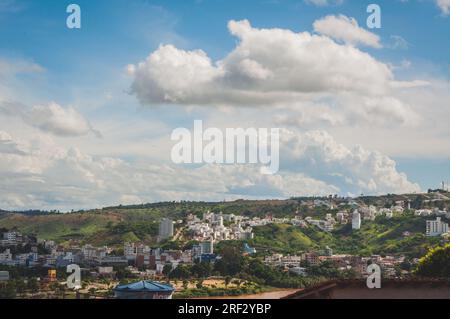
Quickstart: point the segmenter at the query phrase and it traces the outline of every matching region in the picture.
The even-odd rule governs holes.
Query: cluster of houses
[[[71,264],[77,264],[90,269],[98,269],[98,275],[112,274],[114,267],[126,267],[131,265],[138,269],[145,269],[146,275],[158,275],[162,274],[164,267],[168,265],[173,269],[177,267],[180,263],[190,264],[197,260],[202,261],[214,261],[217,257],[214,253],[214,241],[204,241],[187,250],[164,250],[160,248],[152,248],[141,243],[124,243],[123,250],[123,254],[117,255],[113,249],[107,246],[97,247],[88,244],[80,247],[76,245],[70,245],[69,248],[58,245],[53,241],[44,241],[46,240],[33,241],[24,236],[19,236],[18,232],[16,238],[21,238],[20,242],[18,241],[11,241],[7,244],[16,247],[23,247],[26,245],[30,247],[30,252],[13,254],[11,248],[5,248],[2,252],[0,249],[0,264],[10,266],[44,267],[51,268],[61,268],[66,267]],[[38,246],[45,248],[46,253],[38,254]]]
[[[384,216],[389,219],[396,215],[402,215],[406,209],[414,212],[414,216],[424,216],[426,217],[437,216],[436,220],[428,220],[425,232],[428,237],[438,236],[449,237],[449,225],[442,220],[442,218],[450,219],[450,213],[446,209],[442,210],[436,207],[432,209],[424,209],[412,210],[409,201],[396,201],[394,205],[389,208],[379,208],[373,205],[366,206],[354,202],[344,203],[335,206],[332,201],[320,200],[314,200],[316,201],[303,203],[304,205],[317,207],[317,205],[326,207],[329,209],[337,209],[342,205],[349,205],[354,208],[353,213],[348,212],[348,210],[340,210],[334,215],[331,213],[327,213],[324,219],[315,219],[311,217],[307,217],[304,219],[297,217],[289,221],[292,225],[303,227],[307,227],[308,224],[313,225],[326,232],[332,232],[337,224],[343,225],[351,222],[353,230],[359,230],[363,221],[375,221],[377,216]]]
[[[187,228],[192,234],[193,239],[198,241],[211,240],[219,241],[228,240],[245,240],[252,239],[254,235],[248,218],[231,214],[227,214],[219,213],[217,214],[209,212],[204,213],[201,219],[194,215],[190,214],[187,218]]]
[[[342,271],[349,270],[353,270],[358,277],[364,277],[368,276],[367,267],[370,263],[374,263],[380,266],[385,278],[394,278],[398,277],[399,266],[405,261],[405,256],[387,256],[383,257],[378,255],[374,255],[370,257],[363,257],[351,255],[333,255],[332,250],[327,247],[323,253],[310,252],[299,255],[290,255],[274,254],[264,257],[264,263],[269,266],[280,268],[300,276],[308,276],[308,267],[318,266],[324,262],[330,262],[336,266],[336,268]],[[405,270],[400,270],[404,274],[408,272]],[[413,260],[413,262],[417,262],[419,260]]]
[[[141,244],[127,243],[124,244],[124,257],[129,265],[131,264],[140,269],[144,268],[152,275],[161,275],[165,266],[170,266],[170,269],[175,269],[180,264],[191,264],[196,261],[205,261],[214,262],[218,256],[214,254],[214,241],[203,241],[197,245],[193,245],[192,249],[182,250],[164,250],[160,248],[150,248],[149,246]]]
[[[335,218],[331,216],[333,215],[329,213],[327,214],[326,215],[325,220],[318,220],[314,219],[311,217],[307,217],[306,216],[305,221],[310,224],[316,226],[320,229],[324,231],[329,232],[333,231],[335,224],[337,223]]]
[[[305,227],[309,224],[317,227],[323,231],[328,232],[332,232],[336,225],[343,225],[351,223],[354,230],[360,229],[362,220],[374,221],[376,217],[382,215],[391,218],[396,214],[402,214],[405,209],[405,201],[397,201],[391,208],[378,208],[372,205],[368,206],[362,205],[354,201],[345,201],[337,204],[331,199],[327,200],[319,199],[314,200],[304,201],[303,200],[302,205],[312,208],[319,207],[323,207],[329,210],[337,210],[336,214],[328,213],[326,214],[324,219],[315,219],[309,216],[304,219],[296,217],[288,222],[296,226]],[[343,206],[347,206],[352,207],[353,212],[349,212],[348,209],[342,209]],[[409,202],[408,204],[407,204],[410,209]]]
[[[25,238],[22,235],[22,234],[16,231],[7,231],[9,232],[5,232],[0,240],[0,246],[6,246],[15,245],[24,242]]]

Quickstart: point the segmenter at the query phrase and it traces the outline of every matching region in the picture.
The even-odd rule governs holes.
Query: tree
[[[15,284],[13,281],[9,281],[5,284],[0,284],[0,299],[12,299],[16,298],[16,289]]]
[[[35,277],[28,279],[27,287],[31,292],[35,293],[39,291],[39,284],[36,278]]]
[[[191,269],[189,266],[185,265],[179,265],[178,267],[173,270],[169,273],[169,278],[174,279],[186,279],[191,277]]]
[[[129,269],[123,268],[118,268],[116,272],[116,276],[119,281],[121,281],[125,279],[130,277],[131,275],[131,271]]]
[[[317,266],[313,266],[308,269],[308,273],[313,276],[319,277],[323,277],[333,279],[338,278],[340,275],[339,271],[333,263],[328,261],[326,261]]]
[[[403,261],[400,265],[400,269],[403,270],[409,271],[411,270],[411,266],[412,266],[410,262],[408,261]]]
[[[342,271],[340,275],[340,279],[342,279],[349,280],[356,279],[358,275],[354,269],[345,269],[347,270]]]
[[[164,265],[162,272],[165,276],[168,276],[172,270],[172,266],[171,264],[168,264]]]
[[[212,267],[211,263],[207,262],[199,262],[201,263],[196,263],[192,268],[192,274],[195,275],[200,278],[205,278],[210,276],[212,272]]]
[[[203,279],[199,279],[196,285],[197,289],[199,289],[203,288]]]
[[[17,279],[15,283],[16,291],[19,295],[23,294],[25,292],[26,286],[25,282],[23,280],[19,279]]]
[[[66,290],[66,286],[65,284],[61,284],[59,287],[59,289],[62,299],[65,299]]]
[[[89,294],[93,296],[95,296],[96,290],[97,289],[93,287],[89,289]]]
[[[219,271],[222,275],[226,276],[228,275],[233,276],[242,271],[245,265],[245,260],[240,251],[235,247],[227,247],[223,249],[222,254],[221,253],[222,258],[215,263],[215,270]]]
[[[445,246],[442,246],[431,249],[424,257],[420,259],[417,267],[415,272],[418,276],[436,278],[450,278],[450,244],[446,244]]]
[[[228,286],[230,283],[232,279],[232,277],[230,276],[226,276],[225,279],[225,287],[229,287]]]

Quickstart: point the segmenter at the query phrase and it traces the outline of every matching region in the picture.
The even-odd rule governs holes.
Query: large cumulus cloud
[[[343,16],[330,16],[315,22],[315,28],[321,35],[276,28],[268,29],[252,27],[249,21],[229,21],[228,26],[229,32],[239,40],[236,47],[221,60],[215,62],[202,50],[186,51],[171,45],[162,45],[142,62],[128,66],[128,71],[132,78],[131,92],[145,105],[187,105],[240,107],[245,106],[273,106],[305,113],[304,102],[321,102],[313,104],[323,105],[323,101],[327,100],[328,107],[336,105],[336,111],[333,117],[343,117],[342,125],[354,121],[390,123],[392,118],[397,123],[412,123],[418,120],[417,114],[409,105],[397,97],[396,90],[416,85],[416,82],[401,82],[396,80],[391,66],[378,60],[354,45],[360,43],[381,48],[379,37],[359,27],[354,20]],[[336,34],[334,24],[343,24],[352,26],[346,34]],[[345,43],[340,43],[332,38],[342,39]]]
[[[312,178],[330,180],[330,177],[334,177],[334,183],[351,193],[356,194],[367,193],[371,194],[420,192],[420,185],[410,182],[405,174],[398,171],[395,161],[380,152],[367,150],[359,145],[349,148],[339,143],[329,134],[323,131],[309,131],[303,134],[299,134],[291,131],[283,133],[282,151],[285,155],[284,169],[307,172]]]
[[[144,61],[127,68],[134,77],[132,91],[143,104],[175,103],[180,104],[224,104],[239,105],[270,104],[285,101],[293,101],[303,94],[326,92],[340,92],[344,91],[361,92],[368,94],[383,94],[388,92],[393,75],[389,67],[353,46],[338,44],[327,36],[315,35],[306,32],[298,33],[283,29],[259,29],[252,27],[247,20],[229,22],[228,27],[230,32],[240,40],[239,45],[222,60],[214,62],[202,50],[190,51],[181,50],[171,45],[162,45]]]

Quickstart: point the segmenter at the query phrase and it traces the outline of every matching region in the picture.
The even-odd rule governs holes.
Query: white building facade
[[[447,223],[442,222],[440,217],[437,217],[435,221],[431,220],[426,221],[426,236],[430,237],[439,236],[443,234],[445,234],[449,232],[449,227]]]
[[[352,229],[355,230],[359,230],[361,227],[361,215],[356,209],[353,213],[352,220]]]
[[[174,231],[173,222],[172,220],[167,218],[163,218],[160,223],[159,230],[159,239],[162,240],[167,239],[173,237]]]

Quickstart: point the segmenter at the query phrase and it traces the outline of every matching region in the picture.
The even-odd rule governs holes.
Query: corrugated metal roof
[[[174,288],[170,285],[152,281],[141,281],[137,282],[124,285],[120,285],[115,288],[115,290],[122,291],[133,291],[154,292],[160,292],[164,291],[169,292],[174,291]]]

